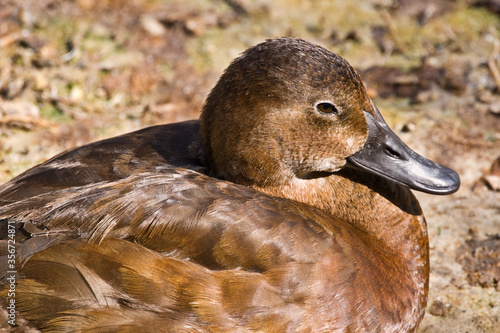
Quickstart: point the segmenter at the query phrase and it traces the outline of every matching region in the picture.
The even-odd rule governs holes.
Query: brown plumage
[[[360,77],[345,60],[325,49],[298,39],[278,38],[253,47],[232,63],[208,98],[200,120],[153,127],[95,143],[62,154],[25,172],[0,188],[0,226],[15,223],[20,267],[16,296],[18,313],[32,326],[49,331],[280,332],[415,332],[424,314],[428,288],[429,268],[426,224],[418,203],[408,187],[438,194],[452,193],[460,185],[456,173],[415,154],[390,131],[366,93]]]

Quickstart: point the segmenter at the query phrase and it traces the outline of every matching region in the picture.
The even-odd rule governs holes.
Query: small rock
[[[429,309],[429,311],[432,315],[444,317],[446,315],[447,311],[446,305],[440,301],[438,300],[434,300]]]
[[[497,100],[489,105],[488,110],[488,111],[494,115],[499,116],[500,116],[500,100]]]
[[[492,164],[489,171],[483,175],[482,179],[486,184],[489,188],[495,191],[500,191],[500,157],[498,157]]]
[[[149,15],[142,15],[140,19],[140,21],[144,29],[149,33],[154,36],[161,36],[165,34],[166,33],[166,29],[165,27],[160,21],[153,17]]]
[[[27,82],[21,77],[17,77],[8,83],[8,84],[1,92],[5,99],[9,99],[9,100],[13,99],[18,96],[24,91],[27,86]]]
[[[489,188],[495,191],[500,191],[500,176],[492,175],[485,175],[483,178]]]
[[[36,118],[40,116],[40,111],[38,107],[34,104],[30,102],[22,101],[4,101],[0,103],[0,116],[4,117],[7,116],[17,116],[19,117],[24,116]]]
[[[401,130],[401,131],[405,133],[412,132],[416,129],[416,126],[414,122],[410,122],[405,124],[404,124]]]
[[[50,83],[48,77],[46,76],[48,75],[42,72],[38,71],[34,73],[34,89],[37,90],[42,91],[48,87]]]
[[[40,119],[40,109],[34,104],[30,102],[24,101],[0,101],[0,125],[4,125],[8,127],[14,127],[27,130],[30,130],[36,127],[42,126],[46,126],[46,122]]]
[[[83,99],[84,95],[84,92],[82,88],[78,86],[74,86],[71,90],[70,94],[70,98],[72,101],[79,102]]]

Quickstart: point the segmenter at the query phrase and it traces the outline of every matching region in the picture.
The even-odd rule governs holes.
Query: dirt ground
[[[500,0],[372,0],[368,1],[230,0],[72,0],[0,0],[0,182],[5,182],[14,176],[62,151],[97,140],[156,124],[197,118],[205,97],[231,59],[250,46],[276,36],[297,36],[324,46],[346,58],[360,72],[374,100],[390,125],[416,151],[453,168],[461,174],[462,186],[458,193],[443,198],[417,193],[427,218],[431,245],[431,280],[428,310],[418,332],[500,332],[500,15]]]

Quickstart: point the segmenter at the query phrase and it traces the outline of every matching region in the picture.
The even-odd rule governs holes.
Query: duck
[[[0,224],[5,231],[2,244],[15,243],[16,265],[2,268],[3,306],[9,316],[9,283],[15,278],[15,324],[52,332],[399,332],[415,332],[425,313],[429,284],[429,242],[424,214],[412,190],[443,196],[457,191],[461,181],[457,173],[412,151],[390,128],[369,96],[359,74],[345,59],[323,47],[299,38],[282,37],[267,40],[247,50],[230,63],[205,101],[199,120],[160,125],[96,142],[64,152],[28,170],[0,187]],[[5,251],[1,263],[7,263]]]

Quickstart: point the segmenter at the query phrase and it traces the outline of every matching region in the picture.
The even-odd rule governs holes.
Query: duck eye
[[[327,102],[317,103],[316,107],[319,112],[325,114],[338,114],[338,110],[335,105],[332,104]]]

